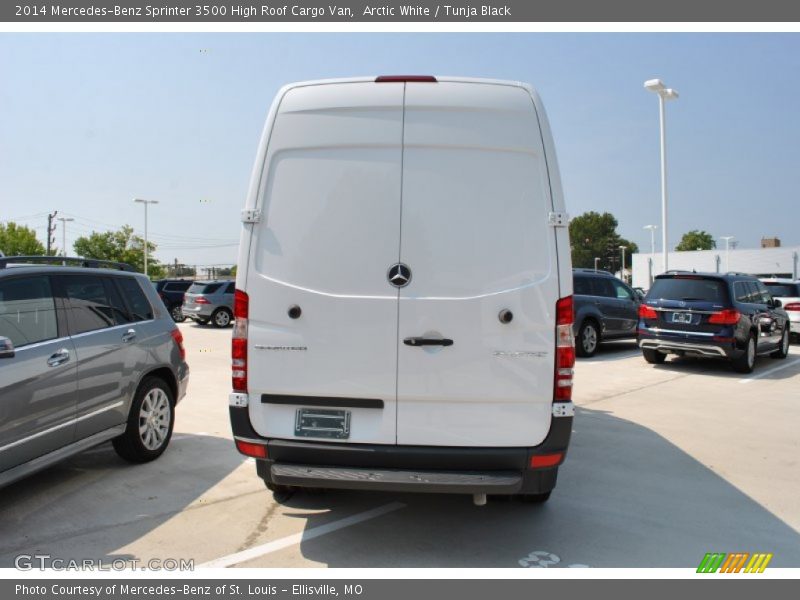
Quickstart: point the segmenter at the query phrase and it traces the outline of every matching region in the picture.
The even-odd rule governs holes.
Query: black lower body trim
[[[482,489],[479,485],[475,487],[427,484],[425,478],[440,482],[442,474],[465,475],[469,473],[492,477],[502,474],[515,473],[522,481],[519,485],[484,493],[511,493],[538,494],[550,491],[555,487],[558,466],[544,469],[529,469],[532,456],[561,452],[566,455],[572,428],[572,417],[553,418],[548,436],[540,445],[533,447],[494,448],[488,447],[451,447],[337,443],[272,439],[263,438],[254,431],[249,419],[248,408],[231,406],[230,412],[233,435],[238,438],[263,442],[267,447],[268,459],[256,461],[258,474],[268,483],[314,487],[344,487],[350,489],[397,490],[403,489],[434,492],[467,493],[480,493],[468,489]],[[336,477],[337,467],[341,471],[365,470],[380,473],[394,473],[376,478],[358,477],[358,473],[349,473],[348,477]],[[305,477],[292,467],[320,470]],[[412,483],[414,475],[421,477],[417,488]],[[281,473],[281,468],[292,474]],[[279,468],[273,473],[273,465]]]

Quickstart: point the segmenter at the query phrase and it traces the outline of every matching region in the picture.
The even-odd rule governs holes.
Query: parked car
[[[185,293],[182,308],[182,314],[186,317],[204,325],[210,322],[216,327],[222,328],[231,325],[233,320],[233,307],[235,282],[227,280],[217,280],[213,281],[198,281],[193,283]]]
[[[574,329],[576,338],[576,352],[579,357],[591,357],[596,353],[601,342],[614,339],[632,339],[636,337],[636,328],[638,320],[638,308],[641,298],[632,288],[608,272],[590,269],[573,269],[573,282],[575,313]]]
[[[296,487],[367,489],[471,494],[480,505],[488,494],[517,495],[536,503],[548,499],[568,447],[573,411],[571,396],[574,359],[572,285],[567,221],[551,134],[541,102],[533,89],[520,83],[428,77],[391,77],[305,83],[281,89],[270,112],[254,169],[254,182],[243,213],[232,350],[231,422],[237,450],[256,459],[257,471],[272,491]]]
[[[647,362],[653,364],[661,364],[668,353],[728,359],[736,372],[747,373],[752,372],[757,356],[768,355],[779,359],[786,358],[789,350],[789,319],[779,300],[774,299],[764,284],[754,277],[743,274],[670,272],[657,276],[639,312],[639,345]]]
[[[791,336],[796,340],[800,339],[800,280],[784,279],[779,279],[773,278],[761,280],[774,298],[780,299],[783,308],[787,313],[790,323],[790,330]]]
[[[190,280],[172,279],[155,280],[153,283],[159,296],[165,304],[170,315],[175,322],[183,322],[186,318],[181,311],[185,293],[194,282]]]
[[[119,455],[132,462],[147,462],[160,456],[169,445],[175,418],[175,406],[185,395],[189,374],[182,337],[147,278],[123,264],[90,261],[95,266],[117,267],[113,269],[47,265],[51,257],[10,257],[0,259],[0,487],[109,439]],[[84,260],[58,257],[58,262],[66,261],[86,264]],[[40,266],[24,266],[22,262],[38,260]]]

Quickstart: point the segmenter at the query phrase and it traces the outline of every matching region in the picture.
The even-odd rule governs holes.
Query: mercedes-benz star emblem
[[[387,275],[390,284],[399,288],[404,287],[409,284],[411,277],[411,272],[408,266],[402,263],[397,263],[389,268]]]

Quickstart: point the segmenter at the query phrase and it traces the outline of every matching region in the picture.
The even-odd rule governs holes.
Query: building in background
[[[775,237],[766,237],[761,239],[761,248],[776,248],[781,246],[780,238]]]
[[[798,257],[800,246],[782,247],[778,238],[765,238],[762,242],[762,248],[748,249],[730,249],[727,253],[724,247],[711,250],[670,252],[668,258],[670,270],[682,270],[704,272],[718,272],[723,273],[729,271],[746,273],[761,277],[798,278]],[[632,285],[647,290],[653,277],[662,272],[662,254],[639,253],[633,255],[632,270]],[[764,240],[775,241],[775,246],[764,246]]]

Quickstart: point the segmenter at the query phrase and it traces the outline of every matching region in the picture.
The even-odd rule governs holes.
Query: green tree
[[[611,271],[619,270],[621,255],[620,246],[625,246],[625,267],[630,269],[632,264],[632,254],[639,252],[637,244],[621,237],[617,232],[618,221],[611,213],[605,212],[601,214],[594,211],[590,211],[572,219],[569,226],[573,267],[580,268],[593,268],[595,264],[595,258],[599,256],[598,268]]]
[[[45,255],[46,251],[43,245],[37,238],[34,230],[25,226],[19,225],[13,222],[0,223],[0,249],[6,256],[25,255]]]
[[[73,246],[75,253],[81,257],[120,262],[130,264],[140,272],[144,270],[144,240],[139,236],[134,235],[132,227],[126,225],[116,231],[94,232],[88,236],[84,236],[77,239]],[[157,248],[156,244],[148,241],[148,273],[151,278],[156,279],[164,276],[164,267],[155,259],[153,255]]]
[[[710,250],[716,248],[715,240],[711,234],[703,230],[692,230],[684,234],[676,247],[676,251]]]

